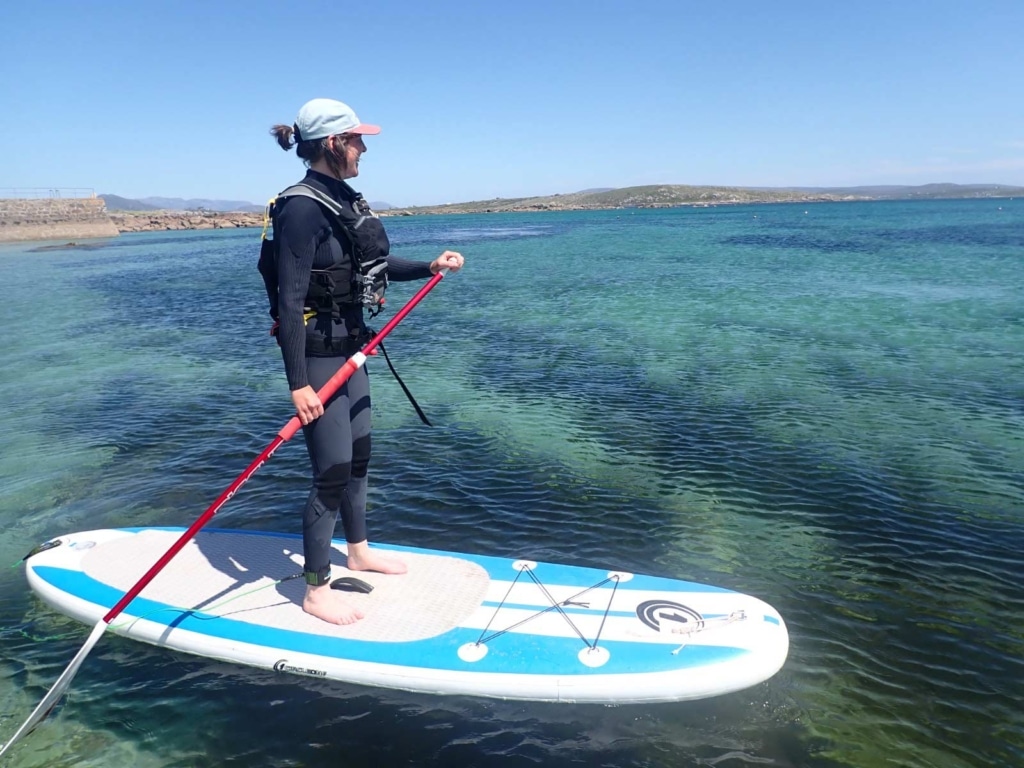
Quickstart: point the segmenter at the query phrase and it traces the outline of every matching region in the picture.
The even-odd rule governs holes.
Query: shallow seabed
[[[780,609],[791,632],[791,656],[779,675],[752,689],[708,701],[615,707],[521,703],[412,694],[300,679],[184,656],[106,635],[86,661],[62,710],[15,748],[10,766],[718,766],[1024,766],[1024,387],[1024,200],[835,204],[387,219],[397,254],[422,259],[454,246],[467,256],[467,269],[441,283],[387,341],[388,353],[436,426],[422,427],[381,360],[372,358],[375,430],[370,509],[373,538],[394,543],[630,570],[711,583],[754,594]],[[0,561],[15,566],[32,546],[62,533],[98,527],[190,524],[272,438],[289,416],[289,401],[255,266],[258,231],[125,235],[101,249],[33,252],[29,245],[0,247],[5,340],[0,371]],[[0,742],[25,718],[85,640],[89,629],[56,614],[31,595],[18,566],[0,572]],[[217,516],[216,526],[297,532],[307,481],[303,446],[287,444]],[[388,294],[397,308],[415,287],[396,283]]]

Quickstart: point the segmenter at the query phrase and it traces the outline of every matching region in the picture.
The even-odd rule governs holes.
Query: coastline
[[[884,201],[904,200],[1011,199],[1024,196],[1024,187],[995,184],[960,184],[940,183],[915,186],[874,186],[814,188],[755,188],[720,186],[659,185],[587,190],[575,193],[515,198],[499,198],[425,206],[388,207],[376,212],[380,217],[501,213],[558,212],[718,207],[756,204]],[[69,197],[54,194],[48,197],[0,199],[0,242],[70,239],[97,239],[125,233],[160,231],[250,228],[264,227],[264,210],[217,210],[205,207],[147,210],[107,209],[105,196]],[[132,201],[111,195],[117,205]]]
[[[770,194],[714,195],[704,199],[659,199],[655,196],[635,199],[596,202],[569,195],[543,198],[533,198],[385,209],[376,213],[383,218],[393,217],[468,214],[556,212],[640,209],[703,208],[783,203],[808,205],[829,202],[859,202],[915,198],[885,198],[864,196],[825,194]],[[264,211],[215,211],[149,210],[145,211],[105,210],[101,208],[92,219],[103,218],[105,228],[83,228],[81,222],[70,229],[60,216],[43,218],[33,223],[32,232],[18,232],[14,226],[0,229],[0,242],[56,240],[70,239],[69,245],[77,245],[78,240],[88,240],[130,233],[168,231],[260,228],[264,227]],[[1000,195],[945,197],[939,199],[1014,199],[1012,194]]]
[[[862,196],[823,195],[766,196],[762,198],[752,197],[745,199],[728,198],[676,201],[651,200],[621,204],[600,204],[551,199],[508,200],[498,204],[477,202],[473,203],[397,208],[375,211],[380,218],[441,215],[552,212],[685,208],[710,208],[742,205],[801,204],[911,200],[916,198],[886,198]],[[226,229],[264,226],[264,212],[239,212],[162,210],[158,211],[108,211],[107,214],[120,233],[178,230]],[[986,199],[1013,199],[1013,195],[999,196],[938,197],[947,200]]]
[[[156,231],[194,230],[248,228],[263,228],[265,215],[261,212],[240,212],[159,210],[155,211],[108,211],[107,215],[120,234]],[[772,200],[731,200],[712,202],[654,203],[643,205],[562,205],[546,203],[528,205],[492,207],[480,209],[472,205],[460,205],[408,208],[395,208],[375,212],[381,218],[414,216],[492,213],[523,213],[540,212],[612,210],[650,208],[704,208],[731,205],[780,202]],[[805,199],[791,202],[835,202],[835,200]]]
[[[120,233],[156,231],[223,229],[262,227],[264,222],[264,214],[260,212],[245,212],[183,211],[160,210],[156,211],[107,211],[107,215]]]

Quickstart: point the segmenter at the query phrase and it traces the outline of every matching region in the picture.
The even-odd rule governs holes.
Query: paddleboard
[[[174,650],[295,675],[435,694],[460,694],[522,700],[611,703],[676,701],[716,696],[756,685],[779,671],[788,654],[788,633],[781,615],[761,599],[722,588],[659,577],[533,561],[455,553],[389,545],[373,545],[405,561],[409,573],[398,575],[346,571],[344,542],[334,541],[333,579],[341,579],[347,599],[362,610],[366,617],[352,625],[330,625],[303,612],[302,541],[295,535],[216,529],[200,531],[108,627],[118,635]],[[181,536],[182,528],[125,528],[87,531],[53,539],[25,560],[30,587],[54,609],[93,626]]]

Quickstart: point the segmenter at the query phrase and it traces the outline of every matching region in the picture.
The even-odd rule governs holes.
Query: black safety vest
[[[307,311],[322,315],[328,314],[335,319],[343,318],[346,308],[365,307],[371,318],[381,311],[388,282],[386,257],[390,246],[385,230],[362,196],[353,190],[351,200],[339,202],[308,184],[299,183],[284,190],[268,204],[266,216],[267,225],[274,221],[276,202],[287,197],[304,196],[316,200],[327,213],[335,233],[352,264],[337,263],[326,269],[312,269],[305,303]],[[271,317],[278,319],[277,248],[274,239],[268,237],[265,225],[258,266],[267,291]]]

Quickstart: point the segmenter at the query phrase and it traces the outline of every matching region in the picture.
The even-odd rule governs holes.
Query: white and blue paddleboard
[[[292,674],[437,694],[463,694],[526,700],[615,703],[673,701],[708,697],[748,688],[779,671],[788,653],[788,631],[778,612],[758,598],[720,588],[664,578],[538,562],[381,545],[409,565],[403,576],[345,571],[344,542],[335,542],[334,577],[371,592],[347,592],[347,599],[366,614],[362,620],[343,627],[329,624],[303,613],[302,544],[299,536],[226,530],[201,531],[110,625],[110,630],[125,637],[184,652]],[[93,626],[181,536],[180,528],[101,529],[60,537],[26,560],[28,581],[38,595],[57,610]]]

